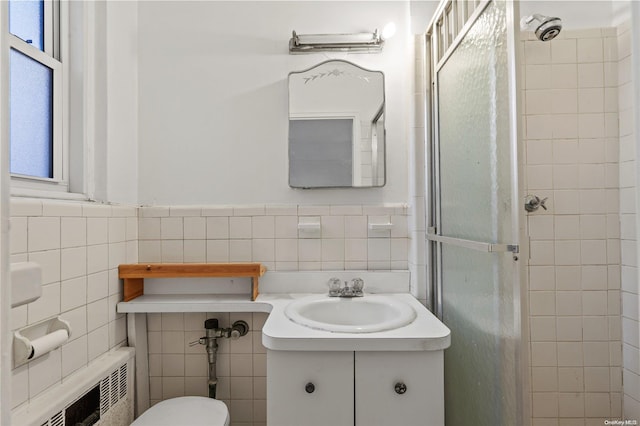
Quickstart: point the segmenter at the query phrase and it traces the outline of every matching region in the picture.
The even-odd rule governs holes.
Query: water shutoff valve
[[[236,340],[247,334],[249,330],[249,326],[247,322],[242,320],[235,321],[230,328],[219,328],[219,324],[218,319],[207,319],[204,324],[206,331],[206,335],[196,340],[189,343],[189,346],[194,346],[198,344],[207,345],[208,339],[227,338],[231,338],[232,340]]]
[[[239,320],[234,322],[232,326],[228,337],[229,337],[233,340],[236,340],[245,335],[248,333],[249,329],[248,323],[242,320]]]

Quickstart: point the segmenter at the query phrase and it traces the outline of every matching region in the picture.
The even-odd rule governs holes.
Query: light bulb
[[[392,38],[396,31],[396,26],[394,22],[388,22],[384,27],[382,33],[382,39],[386,40]]]

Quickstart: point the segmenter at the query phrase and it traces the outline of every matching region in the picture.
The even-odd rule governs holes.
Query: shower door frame
[[[515,263],[512,272],[514,329],[518,334],[515,357],[516,417],[519,425],[530,425],[530,406],[528,395],[528,311],[526,292],[526,264],[519,259],[528,260],[528,242],[524,228],[524,215],[520,201],[524,180],[519,166],[522,162],[519,133],[521,126],[519,110],[520,101],[519,90],[519,27],[518,23],[519,9],[518,0],[442,0],[436,10],[425,34],[425,77],[427,85],[426,102],[426,120],[428,130],[426,136],[427,192],[427,211],[426,254],[428,269],[427,297],[432,310],[441,320],[443,315],[442,284],[442,245],[448,244],[489,253],[511,252]],[[495,1],[506,1],[507,52],[508,62],[509,130],[510,157],[512,242],[498,244],[448,237],[440,234],[441,219],[440,210],[440,150],[438,101],[439,97],[438,73],[488,6]],[[448,38],[452,34],[452,40],[448,40],[448,45],[441,39],[444,32]],[[474,12],[468,13],[469,3],[475,6]],[[465,19],[462,24],[458,21],[461,14]],[[454,28],[439,28],[440,24]],[[454,19],[447,18],[449,13]]]

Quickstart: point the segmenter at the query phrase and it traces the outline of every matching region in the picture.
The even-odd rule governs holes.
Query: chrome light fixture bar
[[[306,35],[298,34],[293,30],[292,37],[289,42],[289,52],[293,54],[310,53],[324,51],[344,51],[367,52],[380,52],[384,44],[384,40],[377,29],[372,33],[332,34],[308,34]]]

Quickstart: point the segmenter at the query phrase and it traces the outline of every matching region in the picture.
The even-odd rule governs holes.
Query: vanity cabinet
[[[443,351],[413,351],[411,352],[355,352],[355,425],[360,426],[371,425],[444,426],[444,384]]]
[[[354,426],[354,353],[322,351],[315,352],[275,351],[267,350],[267,424],[275,426]]]
[[[444,398],[443,351],[371,352],[279,351],[267,350],[267,417],[269,426],[377,426],[399,425],[410,426],[444,426]]]

